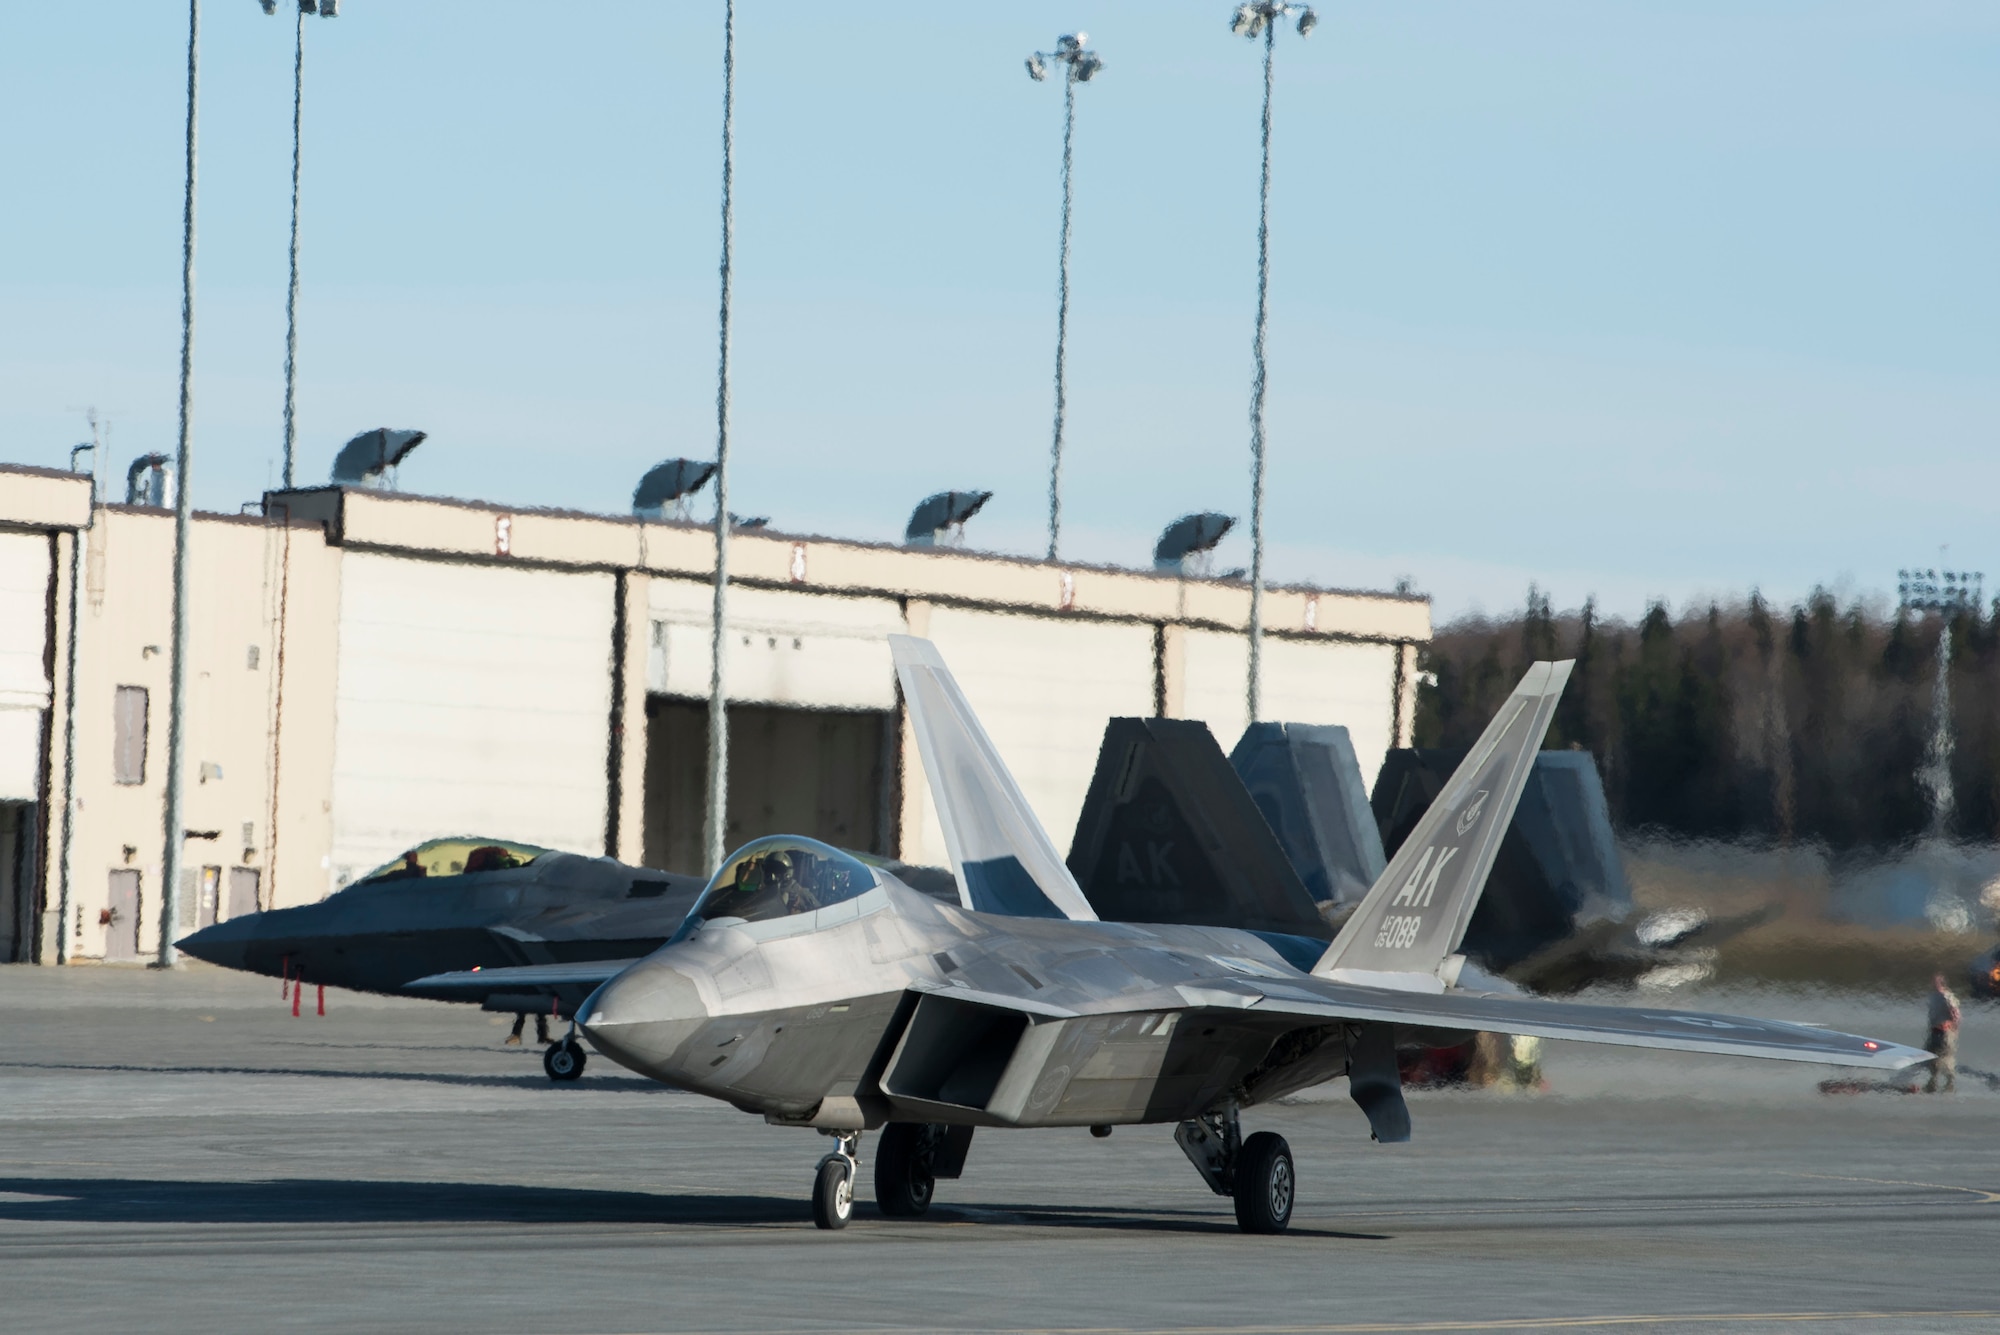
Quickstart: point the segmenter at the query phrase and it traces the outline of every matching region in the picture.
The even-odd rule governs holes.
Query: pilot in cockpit
[[[817,897],[802,883],[791,854],[777,849],[763,859],[764,882],[768,891],[775,895],[787,915],[810,911],[818,907]]]

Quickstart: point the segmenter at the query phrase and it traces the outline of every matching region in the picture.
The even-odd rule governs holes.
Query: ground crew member
[[[1955,1089],[1956,1060],[1961,1012],[1958,1000],[1948,988],[1944,975],[1934,975],[1934,985],[1928,1004],[1928,1032],[1924,1047],[1935,1056],[1924,1092],[1930,1093],[1951,1091]]]
[[[505,1041],[505,1046],[516,1046],[521,1044],[526,1015],[522,1013],[517,1013],[509,1036]],[[551,1043],[548,1028],[548,1017],[546,1013],[536,1012],[537,1041],[545,1046]]]

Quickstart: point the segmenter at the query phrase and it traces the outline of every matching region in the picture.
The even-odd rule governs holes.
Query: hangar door
[[[0,962],[26,961],[30,956],[37,903],[37,860],[33,855],[41,783],[44,725],[51,703],[51,683],[47,673],[51,555],[49,539],[41,534],[0,533]]]
[[[1392,739],[1397,647],[1393,645],[1266,636],[1260,711],[1266,721],[1340,725],[1347,727],[1366,788],[1372,788]],[[1190,630],[1185,639],[1183,716],[1205,720],[1225,753],[1232,750],[1247,725],[1247,641],[1245,635]]]
[[[724,844],[732,848],[767,833],[804,834],[854,851],[894,853],[896,695],[887,637],[904,629],[896,600],[734,587],[730,595],[729,682],[729,787]],[[651,615],[643,857],[648,866],[703,875],[711,615],[710,589],[706,583],[656,579],[648,586]]]
[[[416,560],[349,551],[342,559],[330,889],[337,888],[425,839],[472,833],[600,856],[606,839],[614,586],[612,576]]]
[[[51,702],[51,684],[47,671],[51,553],[48,537],[40,534],[0,533],[0,801],[34,802],[40,795],[43,717]]]
[[[1154,712],[1154,631],[1151,624],[1102,622],[938,607],[931,611],[928,633],[1057,849],[1068,849],[1096,764],[1106,723],[1113,717],[1150,717]],[[914,744],[904,757],[905,862],[948,867],[949,856]]]
[[[731,849],[770,833],[802,834],[850,850],[886,854],[893,852],[886,826],[894,735],[894,714],[874,711],[821,711],[733,703],[729,709],[729,786],[724,844]],[[692,875],[705,874],[703,841],[706,794],[707,703],[655,696],[647,702],[645,865]]]

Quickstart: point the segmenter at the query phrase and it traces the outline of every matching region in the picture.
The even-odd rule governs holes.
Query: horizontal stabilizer
[[[1096,920],[1094,913],[931,641],[909,636],[888,637],[905,702],[965,906],[976,911],[1014,916]]]

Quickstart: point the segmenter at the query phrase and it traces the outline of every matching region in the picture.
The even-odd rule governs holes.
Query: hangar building
[[[237,913],[316,900],[432,836],[471,832],[689,872],[700,871],[713,536],[708,527],[331,487],[266,495],[262,515],[197,514],[193,528],[183,931]],[[782,829],[923,864],[948,860],[902,709],[885,637],[906,631],[935,640],[1058,844],[1074,830],[1108,717],[1157,715],[1205,719],[1226,749],[1245,728],[1246,584],[1004,557],[948,548],[888,546],[754,530],[731,541],[729,843]],[[0,961],[55,961],[58,931],[69,959],[146,959],[157,949],[173,526],[170,510],[93,503],[84,476],[0,465]],[[1416,647],[1431,635],[1423,597],[1307,588],[1268,590],[1264,706],[1273,719],[1346,725],[1368,776],[1392,745],[1409,745]],[[60,923],[63,795],[71,797],[67,920]],[[75,617],[74,710],[70,709],[72,603]],[[63,763],[72,722],[74,774]]]

